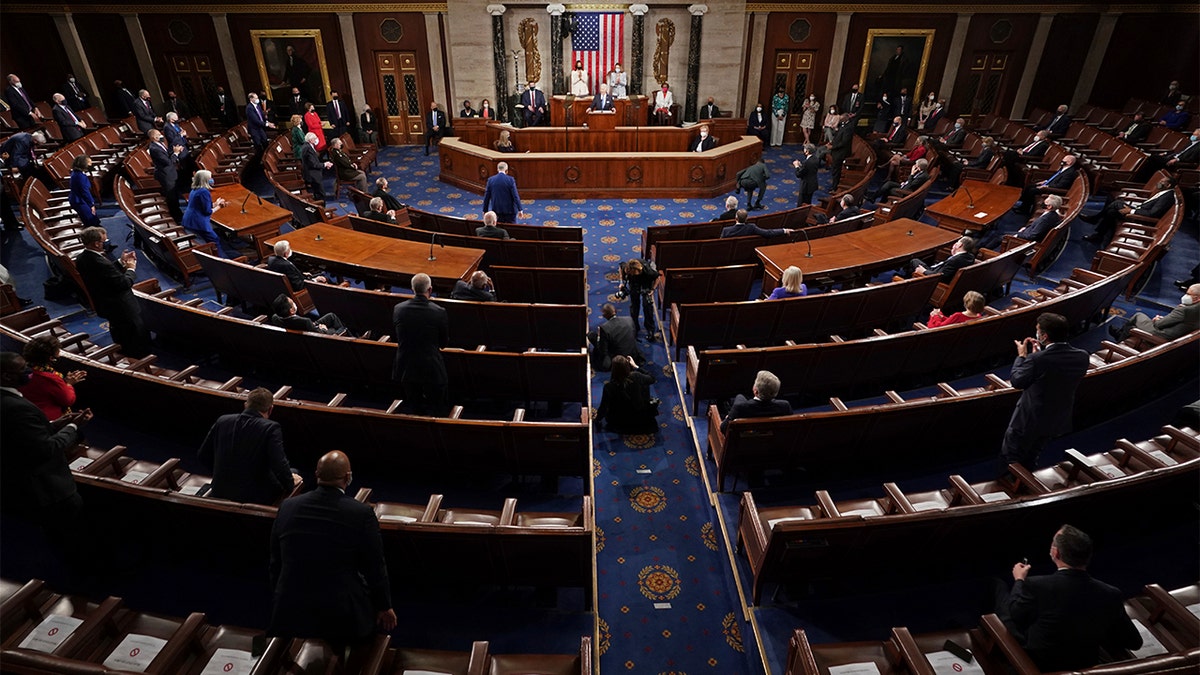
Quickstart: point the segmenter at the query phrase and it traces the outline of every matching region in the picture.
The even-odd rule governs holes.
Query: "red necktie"
[[[1021,153],[1026,153],[1032,150],[1032,148],[1040,142],[1036,140],[1030,144],[1023,149]]]

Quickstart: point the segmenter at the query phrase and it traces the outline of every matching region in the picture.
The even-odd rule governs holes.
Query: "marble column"
[[[135,56],[143,82],[143,86],[150,94],[152,102],[161,103],[164,99],[162,91],[158,81],[153,63],[141,24],[136,14],[121,14],[128,31]]]
[[[631,54],[630,77],[627,94],[631,96],[643,94],[644,50],[644,26],[645,14],[650,10],[646,4],[631,4],[628,9],[633,16]]]
[[[686,97],[682,118],[685,122],[696,122],[697,116],[698,96],[703,17],[708,11],[708,7],[702,3],[688,6],[688,10],[691,15],[691,24],[689,38],[689,44]]]
[[[545,10],[550,14],[551,35],[550,42],[552,81],[552,91],[554,95],[568,94],[568,88],[563,72],[563,43],[566,37],[563,33],[564,14],[567,8],[562,4],[549,4]]]
[[[1101,14],[1075,89],[1070,102],[1070,107],[1072,111],[1089,100],[1101,66],[1121,13],[1110,12]]]
[[[514,118],[514,110],[510,101],[507,77],[507,54],[505,46],[503,15],[507,8],[501,4],[487,5],[487,11],[492,17],[492,32],[494,69],[496,84],[496,93],[497,109],[503,112],[502,120],[511,122]]]
[[[1055,18],[1055,14],[1041,14],[1039,19],[1029,51],[1029,55],[1020,81],[1017,88],[1013,106],[1008,117],[1016,119],[1024,118],[1030,90],[1041,62],[1050,29]]]
[[[961,62],[961,58],[973,13],[958,13],[955,28],[952,35],[950,51],[944,66],[943,78],[937,91],[938,97],[946,99],[951,109],[960,109],[964,106],[953,106],[950,102]],[[926,92],[913,91],[914,101],[922,101]]]
[[[353,14],[348,12],[338,12],[337,16],[345,61],[349,78],[350,91],[348,93],[353,107],[349,114],[352,119],[356,118],[352,111],[361,108],[366,98],[363,83],[363,73],[357,49],[357,39],[353,19]],[[339,104],[345,103],[343,99]]]
[[[839,12],[837,16],[834,35],[830,55],[829,77],[827,81],[823,99],[826,103],[826,110],[831,105],[841,105],[840,100],[841,92],[839,91],[843,70],[845,66],[845,53],[852,13],[846,12]]]
[[[84,50],[71,13],[51,14],[67,54],[68,59],[79,86],[88,92],[90,104],[103,110],[105,106],[105,101],[88,61],[84,55]]]
[[[452,97],[442,60],[440,56],[443,52],[445,42],[442,29],[441,14],[437,12],[427,12],[423,15],[430,57],[429,61],[431,80],[431,89],[430,96],[432,101],[441,102],[442,109],[451,118],[458,107]],[[426,103],[422,102],[422,112],[425,112]]]
[[[227,93],[235,106],[244,109],[247,98],[247,94],[230,34],[230,27],[225,13],[211,13],[221,55],[229,82]]]

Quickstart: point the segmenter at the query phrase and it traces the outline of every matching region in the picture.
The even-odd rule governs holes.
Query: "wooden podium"
[[[616,129],[619,114],[614,111],[593,111],[586,114],[586,124],[589,129],[596,130],[612,131]]]
[[[567,108],[565,95],[557,95],[550,98],[550,125],[556,127],[573,126],[581,126],[588,118],[587,110],[593,101],[593,96],[581,97],[574,97],[570,106],[571,120],[568,126],[567,121]],[[643,96],[634,96],[626,98],[619,98],[614,100],[616,113],[614,117],[613,127],[618,126],[647,126],[647,98]],[[635,115],[640,115],[640,119],[635,119]]]

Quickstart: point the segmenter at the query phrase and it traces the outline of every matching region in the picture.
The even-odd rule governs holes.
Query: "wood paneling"
[[[993,107],[994,111],[1007,115],[1010,111],[1026,64],[1033,35],[1036,29],[1038,17],[1032,14],[979,14],[972,17],[966,38],[953,93],[946,106],[951,114],[966,114],[972,110],[970,81],[976,71],[978,60],[995,74],[996,58],[1002,59],[1004,75],[997,90],[993,92],[980,92],[975,98],[981,101],[990,99],[998,102]],[[1061,90],[1073,86],[1073,81],[1063,76],[1052,87]],[[926,89],[934,91],[941,78],[940,72],[937,79],[932,81]],[[1055,94],[1069,100],[1071,91],[1059,91]],[[1011,27],[1004,39],[1002,23],[1007,22]]]
[[[108,111],[114,110],[114,80],[120,79],[128,89],[136,95],[137,91],[145,86],[133,49],[132,42],[123,18],[117,14],[87,14],[73,17],[86,56],[100,91],[93,92],[93,97],[103,98]]]
[[[363,85],[367,101],[377,112],[381,109],[382,97],[380,90],[379,79],[376,75],[375,52],[411,52],[415,53],[420,92],[432,92],[429,57],[430,53],[425,28],[424,15],[417,13],[363,13],[353,16],[357,42],[357,51],[363,76]],[[397,42],[390,42],[383,36],[382,23],[391,18],[400,25],[401,34]],[[458,106],[455,102],[440,101],[442,110],[449,115],[457,114]],[[491,68],[490,53],[479,61],[478,67]],[[478,103],[478,96],[469,94],[458,99],[469,98]],[[429,101],[422,102],[421,111],[428,110]],[[361,111],[359,104],[355,102],[356,113]]]
[[[66,81],[66,75],[71,69],[58,32],[50,16],[42,14],[6,14],[3,18],[3,37],[0,41],[0,76],[14,73],[21,77],[22,84],[33,101],[48,100]],[[7,86],[7,80],[0,80],[3,86]]]
[[[1099,14],[1071,14],[1056,16],[1053,22],[1033,86],[1030,91],[1027,111],[1036,108],[1048,110],[1070,101],[1087,56],[1087,46],[1092,42],[1099,19]],[[1003,109],[1005,113],[1011,110],[1010,105]]]
[[[265,87],[260,77],[250,32],[254,30],[320,30],[331,89],[346,93],[349,99],[349,80],[337,16],[333,14],[228,14],[231,37],[246,91],[263,91]],[[313,63],[312,67],[317,68],[318,64]]]
[[[211,16],[206,14],[180,14],[174,15],[142,14],[140,19],[150,53],[155,65],[158,82],[164,94],[178,86],[181,80],[172,78],[172,58],[180,58],[188,69],[180,74],[181,78],[194,83],[193,98],[189,98],[184,91],[176,91],[177,95],[188,104],[192,112],[207,112],[208,100],[218,84],[229,88],[228,75],[222,58],[214,24]]]
[[[837,15],[833,13],[783,13],[771,13],[768,22],[760,84],[758,92],[748,92],[747,110],[757,101],[761,102],[768,111],[774,94],[773,87],[775,67],[774,57],[778,51],[801,52],[813,52],[813,59],[810,80],[807,87],[808,92],[815,92],[826,109],[829,103],[822,100],[828,77],[839,77],[829,72],[833,38],[836,28]],[[802,19],[807,21],[811,27],[808,37],[798,42],[791,39],[788,31],[794,22]],[[701,93],[700,101],[706,101],[709,94]],[[848,58],[846,64],[848,70],[853,59]],[[858,68],[858,62],[854,61],[854,68]]]
[[[1200,32],[1196,31],[1196,14],[1128,14],[1121,16],[1104,59],[1090,101],[1096,104],[1118,109],[1131,97],[1158,100],[1164,95],[1171,80],[1179,79],[1183,93],[1194,95],[1200,91]]]

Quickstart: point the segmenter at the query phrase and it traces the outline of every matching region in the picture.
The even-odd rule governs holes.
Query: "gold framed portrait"
[[[902,87],[907,87],[912,100],[917,101],[921,98],[936,29],[869,29],[859,81],[859,86],[866,103],[876,103],[885,90],[894,97]]]
[[[267,97],[272,100],[288,100],[293,86],[299,88],[304,99],[316,103],[322,103],[330,100],[330,86],[321,33],[319,29],[303,30],[251,30],[251,37],[261,81]]]

